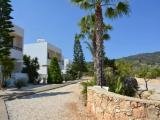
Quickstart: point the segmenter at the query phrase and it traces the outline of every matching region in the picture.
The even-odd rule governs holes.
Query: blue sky
[[[42,38],[62,49],[64,57],[72,59],[73,55],[73,51],[74,35],[79,32],[78,23],[81,18],[89,12],[81,10],[76,6],[70,3],[69,0],[12,0],[13,10],[12,16],[14,17],[13,23],[21,27],[25,30],[25,37],[24,39],[25,43],[31,43],[35,42],[37,38]],[[160,9],[159,4],[160,6],[160,0],[130,0],[130,4],[131,10],[130,16],[123,17],[116,20],[109,20],[105,18],[106,23],[111,23],[114,29],[110,32],[111,38],[109,41],[105,42],[105,49],[106,53],[109,58],[117,58],[131,55],[139,53],[148,52],[160,51]],[[83,48],[86,60],[88,61],[92,58],[90,53],[88,49],[86,49],[86,45],[82,42]]]

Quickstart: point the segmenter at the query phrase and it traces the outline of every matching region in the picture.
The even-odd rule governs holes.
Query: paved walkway
[[[42,85],[35,87],[34,86],[22,88],[21,90],[13,89],[6,90],[4,91],[0,91],[0,120],[8,120],[8,113],[6,109],[5,101],[12,100],[13,100],[17,98],[22,98],[23,96],[27,96],[32,95],[38,93],[39,93],[50,90],[62,87],[73,84],[77,83],[83,80],[77,80],[75,81],[71,81],[61,84],[44,85]]]
[[[9,101],[6,102],[7,107],[9,115],[10,120],[87,120],[85,110],[83,106],[82,106],[80,97],[79,97],[81,93],[81,85],[77,83],[78,84],[68,85],[68,86],[52,90],[43,92],[28,96],[22,97],[21,99],[17,99]]]

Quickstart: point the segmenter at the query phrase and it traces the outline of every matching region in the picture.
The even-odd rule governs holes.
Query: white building
[[[72,62],[70,62],[72,61],[68,59],[64,59],[64,67],[62,71],[64,74],[65,74],[69,66],[69,64],[70,66]]]
[[[53,45],[47,42],[43,39],[38,39],[36,43],[26,44],[24,46],[24,50],[23,54],[26,55],[31,56],[29,57],[33,58],[37,57],[38,59],[38,61],[40,65],[39,74],[46,78],[47,76],[48,70],[48,66],[50,63],[52,57],[55,56],[59,59],[58,60],[59,64],[62,70],[63,66],[63,58],[61,49],[60,49]]]

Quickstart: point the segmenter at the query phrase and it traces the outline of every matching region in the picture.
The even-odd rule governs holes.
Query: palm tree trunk
[[[93,56],[94,70],[94,80],[96,80],[96,33],[94,33],[92,42],[93,50]]]
[[[104,61],[103,57],[104,59],[103,50],[103,42],[102,38],[103,34],[103,19],[102,12],[101,3],[99,3],[101,2],[97,3],[95,12],[96,18],[95,16],[96,28],[96,71],[97,85],[104,86],[106,85],[106,82],[104,76]]]

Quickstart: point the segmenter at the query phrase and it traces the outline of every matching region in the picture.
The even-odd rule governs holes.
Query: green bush
[[[57,84],[62,83],[63,79],[62,74],[61,76],[61,72],[58,62],[57,57],[53,57],[51,60],[51,62],[48,69],[48,77],[47,82],[50,84]]]
[[[74,70],[71,64],[69,67],[68,65],[68,68],[65,74],[63,74],[63,77],[64,81],[69,81],[76,80],[78,78],[78,74],[77,71]]]
[[[129,96],[135,96],[135,92],[136,93],[138,89],[138,85],[137,81],[133,78],[132,78],[129,76],[133,76],[132,67],[133,67],[132,64],[124,62],[125,61],[119,61],[115,63],[112,63],[112,65],[108,65],[108,67],[106,67],[105,72],[105,76],[107,80],[109,89],[109,91],[119,94]]]
[[[131,97],[135,96],[137,92],[139,87],[138,88],[138,83],[136,79],[131,77],[125,77],[123,80],[123,94]]]
[[[121,76],[114,75],[116,76],[112,76],[109,81],[108,83],[109,89],[109,91],[119,94],[123,94],[123,77]]]
[[[71,74],[62,74],[64,82],[65,81],[70,81],[74,80]]]

